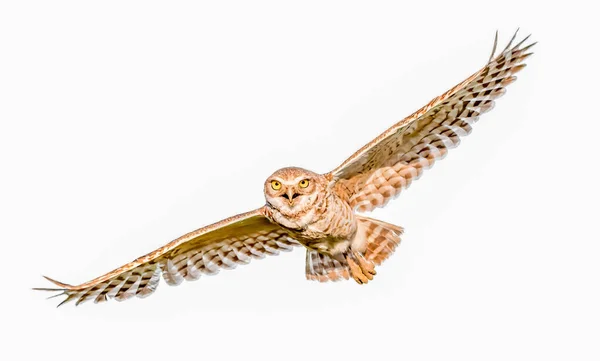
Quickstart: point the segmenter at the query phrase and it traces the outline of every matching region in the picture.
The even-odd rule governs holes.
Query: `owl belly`
[[[331,256],[342,254],[350,247],[351,242],[354,238],[357,228],[357,222],[353,211],[347,203],[336,197],[332,196],[327,199],[323,204],[312,209],[302,217],[291,219],[285,219],[289,222],[277,222],[287,229],[290,235],[306,247]]]

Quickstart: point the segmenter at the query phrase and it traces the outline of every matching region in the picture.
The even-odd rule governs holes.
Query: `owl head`
[[[275,172],[265,181],[264,188],[265,197],[268,204],[286,216],[290,216],[306,210],[317,202],[325,192],[325,180],[323,176],[301,168],[293,167],[281,168]]]

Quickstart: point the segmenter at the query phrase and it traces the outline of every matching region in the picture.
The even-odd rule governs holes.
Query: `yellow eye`
[[[308,179],[304,179],[299,182],[299,186],[302,188],[307,188],[309,185],[309,181]]]
[[[275,180],[273,180],[272,182],[271,180],[271,185],[272,189],[277,190],[281,189],[281,185],[282,186],[280,182]]]

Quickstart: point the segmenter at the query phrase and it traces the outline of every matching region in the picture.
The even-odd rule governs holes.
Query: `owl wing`
[[[458,146],[461,137],[470,133],[473,125],[480,115],[492,109],[495,100],[505,93],[505,87],[516,80],[515,74],[525,67],[524,60],[532,54],[529,50],[535,43],[523,46],[529,36],[513,46],[517,34],[516,32],[505,49],[496,56],[497,32],[492,53],[487,65],[443,94],[437,97],[408,117],[394,125],[358,151],[327,175],[335,184],[338,193],[345,197],[353,208],[359,211],[370,211],[377,207],[382,207],[389,201],[410,185],[412,181],[420,177],[424,169],[431,167],[435,161],[444,157],[450,148]]]
[[[288,237],[284,229],[266,219],[263,207],[258,209],[231,217],[189,233],[152,252],[88,282],[75,286],[59,282],[45,277],[59,288],[36,288],[36,290],[55,291],[62,292],[54,296],[67,296],[58,306],[70,301],[76,301],[76,305],[93,299],[95,303],[104,302],[110,297],[120,301],[136,296],[143,298],[153,293],[158,285],[161,275],[168,285],[178,285],[184,280],[196,280],[203,274],[211,275],[218,273],[220,269],[233,269],[239,264],[248,264],[252,258],[263,258],[267,255],[276,255],[281,251],[287,251],[300,244]]]

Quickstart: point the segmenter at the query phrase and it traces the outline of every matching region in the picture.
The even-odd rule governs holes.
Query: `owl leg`
[[[360,252],[352,251],[346,255],[346,260],[349,266],[351,275],[356,282],[360,284],[365,284],[372,280],[374,275],[376,275],[375,267],[373,262],[366,259]]]

